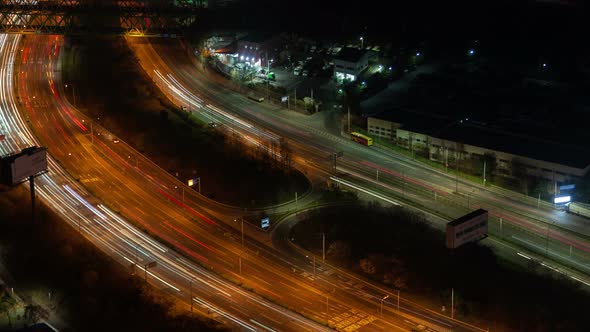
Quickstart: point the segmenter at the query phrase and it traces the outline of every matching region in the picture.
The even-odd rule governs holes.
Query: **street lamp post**
[[[322,233],[322,262],[325,262],[325,233]]]
[[[76,104],[75,88],[74,86],[70,86],[72,87],[73,97],[74,106],[77,107]],[[68,84],[65,84],[65,88],[68,88]]]
[[[364,48],[364,39],[361,35],[360,39],[361,43],[361,49]]]
[[[381,304],[380,311],[381,316],[383,316],[383,305],[384,299],[385,301],[388,297],[389,299],[389,295],[384,296],[381,300]]]
[[[193,303],[192,286],[192,282],[193,278],[191,277],[189,281],[190,292],[190,296],[191,312],[191,317],[193,313]]]

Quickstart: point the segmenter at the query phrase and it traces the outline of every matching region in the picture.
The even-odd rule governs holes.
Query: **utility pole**
[[[486,182],[486,162],[484,159],[483,172],[483,184],[485,188]]]
[[[348,133],[351,133],[351,122],[350,111],[350,107],[348,107]]]
[[[325,233],[322,233],[322,262],[325,262]]]
[[[453,288],[451,288],[451,319],[455,319],[455,289]]]
[[[537,208],[541,207],[540,206],[540,198],[541,194],[540,191],[538,195]]]
[[[30,189],[31,205],[32,210],[31,215],[32,225],[36,224],[35,223],[35,187],[34,180],[35,176],[31,175],[32,176],[29,176]]]
[[[189,281],[190,292],[190,296],[191,312],[191,317],[193,313],[193,304],[192,287],[192,276]]]
[[[455,156],[456,172],[456,188],[455,192],[458,193],[458,162],[456,154]]]

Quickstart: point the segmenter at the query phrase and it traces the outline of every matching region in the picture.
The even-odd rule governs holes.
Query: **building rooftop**
[[[345,47],[340,50],[340,51],[335,57],[336,60],[341,60],[349,62],[357,62],[364,56],[367,51],[363,49],[354,48],[350,47]]]
[[[564,165],[583,169],[590,165],[590,149],[580,146],[568,144],[563,144],[533,136],[521,134],[520,132],[508,131],[497,128],[493,128],[488,125],[472,119],[457,120],[434,114],[404,110],[405,109],[396,109],[378,114],[372,117],[400,123],[402,129],[425,134],[433,137],[508,153],[520,156]]]

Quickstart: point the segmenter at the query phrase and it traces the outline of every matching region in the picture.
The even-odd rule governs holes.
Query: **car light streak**
[[[199,299],[195,297],[193,301],[214,312],[222,316],[247,329],[251,331],[257,331],[255,328],[243,321],[238,318],[233,316],[218,308],[210,304],[203,300]]]
[[[148,269],[146,272],[146,269],[140,265],[136,265],[136,267],[145,272],[149,275],[153,277],[158,280],[164,284],[177,291],[178,292],[180,292],[180,289],[172,284],[159,277],[150,271]],[[125,256],[122,256],[125,260],[133,264],[135,264],[135,262],[134,262]]]
[[[401,206],[401,204],[386,197],[368,190],[344,180],[330,175],[330,179],[341,184],[345,185],[370,195],[395,205],[397,206]]]
[[[62,186],[66,189],[70,194],[91,211],[99,217],[104,220],[106,220],[106,216],[100,212],[90,204],[74,191],[67,184]]]

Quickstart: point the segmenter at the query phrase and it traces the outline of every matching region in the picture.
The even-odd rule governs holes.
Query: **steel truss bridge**
[[[204,7],[202,0],[140,0],[136,1],[128,0],[0,0],[0,33],[81,35],[86,34],[119,34],[139,36],[174,36],[193,23]]]

